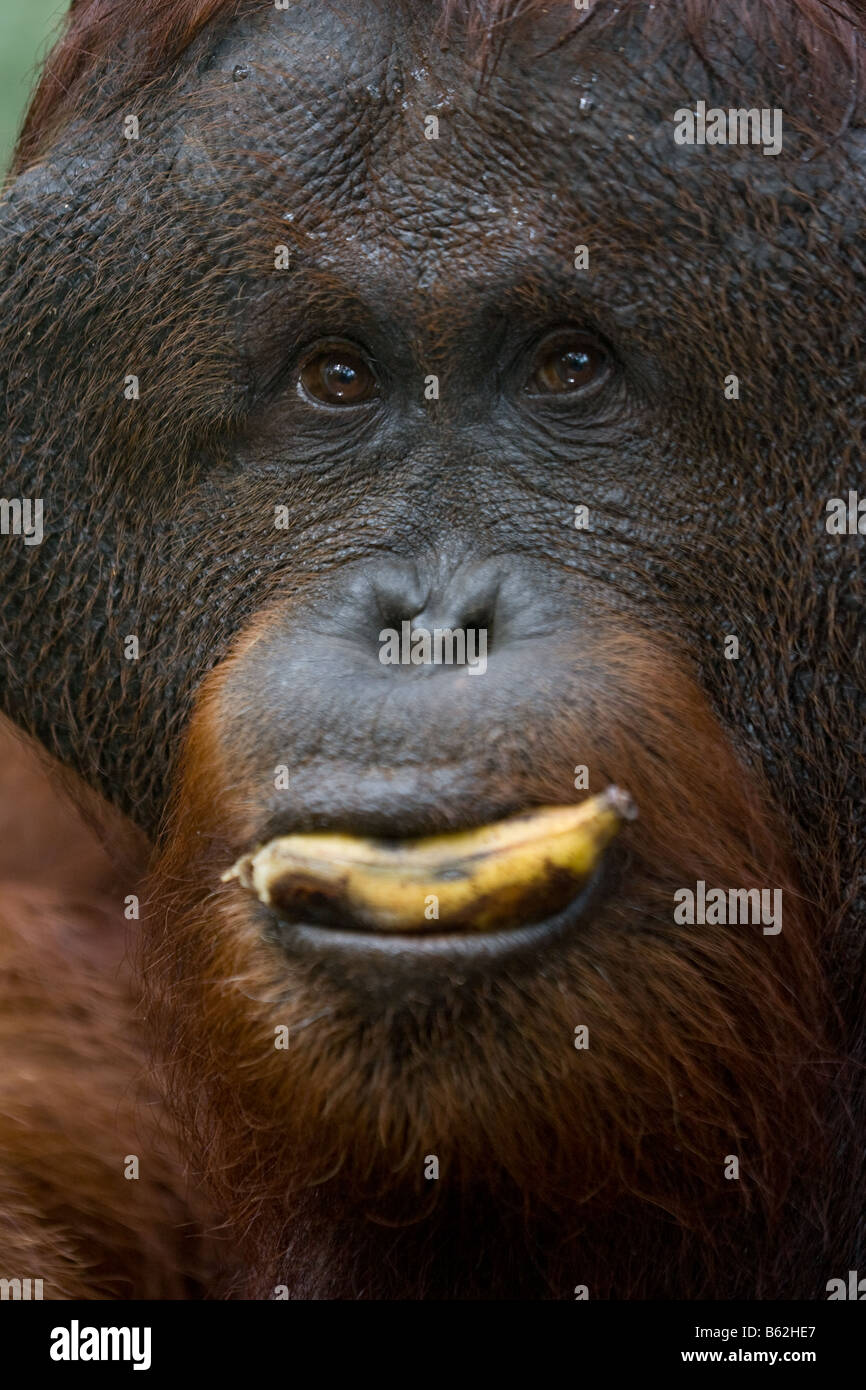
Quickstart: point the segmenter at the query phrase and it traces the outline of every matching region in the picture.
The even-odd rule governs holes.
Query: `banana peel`
[[[611,840],[636,811],[629,795],[614,786],[576,806],[545,807],[486,826],[411,840],[377,840],[330,832],[279,836],[239,860],[223,877],[223,881],[236,880],[265,904],[297,920],[324,920],[376,932],[421,934],[456,930],[481,932],[539,921],[563,909],[589,881]]]

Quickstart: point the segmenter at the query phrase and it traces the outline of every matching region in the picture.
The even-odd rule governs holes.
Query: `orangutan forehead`
[[[684,34],[674,28],[663,48],[628,17],[610,25],[590,45],[573,26],[574,11],[558,5],[502,32],[492,67],[479,66],[470,36],[457,31],[444,47],[431,39],[435,23],[428,7],[361,0],[351,6],[300,0],[285,10],[266,9],[240,17],[186,77],[181,148],[171,166],[178,189],[206,202],[233,202],[253,226],[283,220],[287,243],[297,234],[317,236],[319,263],[358,237],[357,257],[410,256],[417,280],[434,279],[444,251],[460,250],[464,281],[472,277],[473,257],[483,261],[487,283],[496,255],[557,264],[565,276],[577,242],[607,246],[611,267],[618,255],[671,245],[696,208],[728,207],[732,185],[778,194],[778,170],[759,148],[745,148],[734,162],[712,150],[679,146],[674,139],[675,112],[709,87]]]
[[[660,186],[679,154],[672,137],[671,117],[679,96],[658,56],[652,85],[640,75],[640,51],[635,54],[628,101],[622,98],[623,46],[608,44],[588,55],[559,40],[568,35],[560,7],[527,26],[514,26],[502,40],[491,72],[478,69],[469,40],[456,37],[444,49],[431,40],[431,19],[413,17],[413,6],[384,8],[375,0],[363,0],[350,10],[305,0],[286,11],[267,10],[242,18],[230,28],[193,78],[182,123],[185,149],[174,163],[173,176],[182,183],[189,166],[200,185],[203,167],[227,197],[264,211],[278,209],[306,227],[361,224],[416,253],[421,245],[451,241],[463,228],[490,253],[517,234],[526,250],[557,229],[570,238],[576,213],[587,236],[610,214],[587,190],[610,191],[622,183],[623,161],[657,173]]]
[[[384,7],[376,0],[362,0],[351,9],[303,0],[286,11],[263,10],[236,22],[211,54],[198,80],[206,104],[200,128],[208,143],[218,141],[225,158],[227,139],[236,155],[253,148],[260,166],[276,176],[275,158],[281,159],[285,176],[297,175],[305,193],[321,201],[336,196],[346,203],[376,204],[377,193],[394,215],[390,173],[410,179],[413,164],[426,182],[439,176],[468,181],[472,168],[479,182],[500,177],[513,185],[541,177],[536,147],[527,165],[528,146],[548,145],[555,167],[575,162],[575,142],[585,142],[596,124],[603,56],[596,54],[589,73],[572,51],[543,52],[568,33],[558,6],[527,29],[514,26],[503,39],[491,72],[479,68],[466,35],[442,47],[431,39],[431,14],[420,21],[413,6]],[[208,108],[214,119],[207,131]]]
[[[95,121],[106,106],[135,104],[144,86],[167,77],[186,89],[219,72],[222,59],[241,42],[240,64],[277,64],[291,83],[323,98],[351,100],[374,113],[383,103],[398,106],[407,96],[408,80],[426,105],[447,101],[455,83],[464,97],[492,72],[502,73],[501,106],[548,121],[558,101],[567,113],[566,83],[589,87],[605,73],[613,56],[622,61],[617,97],[627,93],[633,107],[666,99],[667,73],[686,102],[709,96],[714,85],[725,103],[738,91],[740,102],[771,107],[798,88],[801,113],[827,136],[857,125],[866,107],[866,66],[858,62],[854,25],[831,0],[769,0],[757,7],[749,0],[671,0],[651,6],[644,0],[586,0],[585,10],[569,0],[295,0],[162,0],[152,7],[100,2],[73,4],[62,39],[52,53],[30,107],[12,166],[19,173],[49,148],[59,132],[84,116]],[[537,65],[540,55],[564,57],[563,67]],[[286,99],[275,94],[275,111],[287,111]]]

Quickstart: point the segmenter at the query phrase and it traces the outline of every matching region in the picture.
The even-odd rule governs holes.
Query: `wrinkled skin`
[[[0,211],[7,429],[5,494],[45,497],[45,543],[0,549],[6,604],[0,646],[5,710],[143,826],[158,842],[144,945],[149,1013],[170,1108],[245,1253],[231,1289],[263,1298],[282,1283],[296,1296],[568,1296],[581,1283],[595,1296],[823,1296],[824,1283],[862,1260],[857,1193],[862,1107],[850,1060],[861,1056],[863,711],[862,540],[825,533],[825,501],[854,487],[862,451],[862,135],[855,123],[829,144],[793,63],[781,70],[745,43],[729,81],[704,69],[676,27],[646,38],[625,19],[562,44],[563,12],[514,28],[485,76],[458,31],[439,49],[426,5],[358,3],[348,16],[310,0],[205,33],[148,95],[101,93],[10,188]],[[574,765],[588,764],[592,789],[619,780],[641,811],[592,913],[546,948],[480,961],[369,952],[351,959],[284,927],[219,873],[274,831],[329,826],[394,836],[483,822],[530,806],[574,800]],[[493,634],[488,672],[395,671],[378,664],[377,632],[393,619],[466,624],[479,614]],[[784,153],[675,146],[671,113],[696,100],[785,109]],[[726,886],[784,886],[786,927],[777,938],[752,927],[674,927],[672,893],[701,879]],[[382,394],[353,409],[322,409],[297,393],[298,361],[318,341],[349,340],[373,361]],[[608,349],[608,375],[588,390],[554,399],[526,394],[536,343],[563,325],[591,334]],[[119,111],[140,115],[140,141],[121,139]],[[440,1157],[439,1184],[423,1181],[425,1155]],[[273,270],[275,244],[289,244],[291,269]],[[574,246],[590,246],[590,272],[574,270]],[[274,1052],[274,1028],[291,1026],[289,1052]],[[140,660],[123,660],[125,635],[140,636]],[[571,1046],[578,1023],[591,1029],[587,1054]],[[727,1155],[741,1155],[742,1179],[724,1178]],[[123,399],[127,374],[140,377],[141,400]],[[577,503],[590,506],[591,529],[573,528]],[[274,789],[276,765],[290,768],[289,792]],[[724,659],[725,635],[738,635],[739,660]],[[439,140],[422,136],[427,115],[439,115]],[[274,529],[274,506],[289,507],[289,529]]]

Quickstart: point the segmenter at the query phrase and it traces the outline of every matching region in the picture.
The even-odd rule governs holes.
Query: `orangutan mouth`
[[[223,876],[224,881],[234,880],[287,922],[317,923],[327,929],[405,938],[488,934],[523,928],[554,918],[584,894],[600,867],[609,844],[637,813],[629,795],[615,786],[575,806],[543,807],[485,826],[416,839],[374,840],[345,834],[317,833],[279,836],[242,858]]]

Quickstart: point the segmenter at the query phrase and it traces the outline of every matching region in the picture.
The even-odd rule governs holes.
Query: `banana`
[[[223,875],[223,881],[236,880],[264,903],[298,919],[334,921],[344,915],[347,924],[378,932],[420,933],[459,930],[479,932],[537,921],[563,908],[585,884],[624,821],[637,815],[631,798],[617,787],[612,787],[576,806],[546,807],[483,827],[410,840],[377,840],[332,833],[293,834],[276,838],[244,857]]]

